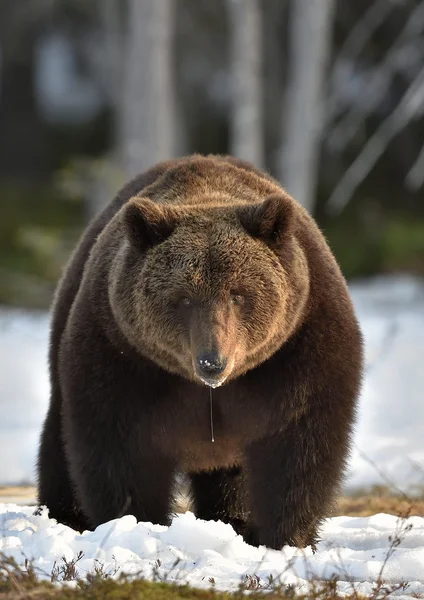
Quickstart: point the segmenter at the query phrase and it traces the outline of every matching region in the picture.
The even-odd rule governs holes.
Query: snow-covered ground
[[[322,530],[322,540],[315,555],[308,549],[303,551],[286,547],[281,552],[248,546],[229,525],[198,520],[190,513],[175,517],[170,527],[137,522],[133,516],[127,516],[100,526],[93,532],[76,533],[71,529],[48,518],[46,512],[39,516],[33,516],[33,508],[11,505],[0,505],[0,549],[15,558],[22,565],[26,558],[32,559],[40,577],[49,579],[54,567],[63,565],[62,556],[68,561],[75,559],[81,551],[84,556],[77,562],[78,576],[83,577],[102,564],[103,572],[116,577],[122,572],[151,578],[154,574],[169,581],[186,582],[197,587],[210,588],[212,581],[218,590],[236,590],[246,576],[258,576],[262,585],[269,583],[270,577],[281,584],[293,585],[305,594],[309,580],[325,580],[337,575],[339,593],[351,593],[353,588],[365,595],[371,595],[381,572],[386,585],[398,590],[395,596],[399,598],[424,598],[424,518],[414,517],[402,522],[389,515],[381,514],[366,518],[339,517],[328,520]],[[403,540],[383,568],[390,546],[389,536]],[[404,581],[408,584],[405,590],[399,587]]]
[[[424,354],[424,282],[407,276],[392,278],[379,278],[350,286],[366,340],[367,372],[362,395],[354,448],[347,485],[352,487],[383,482],[379,468],[391,481],[402,488],[424,483],[424,436],[423,432],[424,414],[424,370],[421,365]],[[40,428],[47,408],[49,388],[47,370],[48,320],[47,314],[32,314],[18,310],[1,309],[0,314],[0,485],[34,481],[35,459]]]

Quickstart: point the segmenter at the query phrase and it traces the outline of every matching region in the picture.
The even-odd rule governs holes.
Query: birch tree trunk
[[[310,212],[314,212],[320,136],[323,115],[322,106],[326,76],[326,67],[330,49],[334,8],[335,0],[291,0],[289,52],[290,61],[289,78],[283,115],[283,145],[280,157],[280,167],[278,175],[285,188]]]
[[[251,162],[260,167],[264,167],[264,157],[262,99],[263,78],[262,73],[262,33],[261,0],[228,0],[228,5],[231,24],[231,60],[232,90],[232,103],[230,133],[230,148],[233,155]]]
[[[128,176],[133,176],[159,161],[173,156],[175,147],[175,112],[173,70],[173,52],[174,0],[129,0],[129,36],[126,57],[126,68],[123,84],[123,97],[121,119],[121,144],[124,167]]]

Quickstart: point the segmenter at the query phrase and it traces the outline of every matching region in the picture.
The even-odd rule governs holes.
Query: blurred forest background
[[[235,154],[267,169],[315,215],[348,279],[395,271],[424,275],[424,1],[416,0],[0,0],[0,304],[48,308],[57,278],[87,220],[106,204],[125,180],[159,160],[194,152]]]

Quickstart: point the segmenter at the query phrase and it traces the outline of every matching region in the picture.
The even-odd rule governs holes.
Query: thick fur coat
[[[303,546],[315,543],[319,524],[329,512],[345,471],[362,372],[362,339],[347,288],[337,263],[312,217],[271,178],[248,164],[230,157],[194,156],[159,164],[130,182],[86,230],[63,276],[54,300],[50,352],[51,400],[41,439],[39,458],[39,502],[49,507],[51,516],[78,529],[93,527],[124,514],[133,514],[140,520],[165,524],[169,522],[175,473],[184,471],[190,477],[195,515],[230,523],[251,543],[280,549],[285,544]]]

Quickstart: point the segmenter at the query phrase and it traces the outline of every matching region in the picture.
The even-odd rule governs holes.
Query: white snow
[[[235,590],[247,575],[259,577],[262,585],[267,585],[271,576],[275,581],[293,586],[306,593],[309,580],[325,580],[337,576],[340,593],[351,593],[353,588],[365,595],[371,595],[381,572],[386,585],[397,587],[404,582],[409,586],[397,593],[401,598],[424,597],[424,518],[412,517],[404,522],[391,515],[380,514],[367,518],[338,517],[328,520],[322,528],[322,539],[315,554],[309,549],[303,550],[287,547],[280,551],[250,547],[227,524],[197,520],[192,513],[176,516],[170,527],[137,522],[133,516],[126,516],[100,526],[93,532],[86,531],[80,534],[48,517],[46,511],[39,516],[33,516],[33,508],[4,503],[0,508],[0,550],[13,557],[21,565],[28,559],[32,559],[40,578],[49,579],[55,564],[61,566],[63,556],[70,562],[82,551],[83,556],[77,563],[78,576],[84,577],[101,564],[104,572],[116,577],[124,573],[152,578],[155,571],[159,577],[181,583],[186,582],[197,587],[210,588],[212,578],[217,589]],[[394,540],[398,536],[401,542],[383,568],[384,562],[391,546],[390,535]]]
[[[422,281],[406,276],[393,278],[387,277],[376,278],[366,283],[352,285],[351,292],[365,337],[367,369],[361,400],[348,485],[352,487],[375,483],[390,482],[403,489],[424,485],[424,436],[423,432],[424,412],[423,394],[424,384],[424,371],[422,367],[422,357],[424,353],[424,286]],[[384,474],[384,478],[378,473],[376,466]]]
[[[0,485],[34,482],[35,459],[41,425],[48,406],[49,386],[47,366],[48,332],[48,315],[44,313],[31,313],[21,310],[4,309],[0,310]]]

